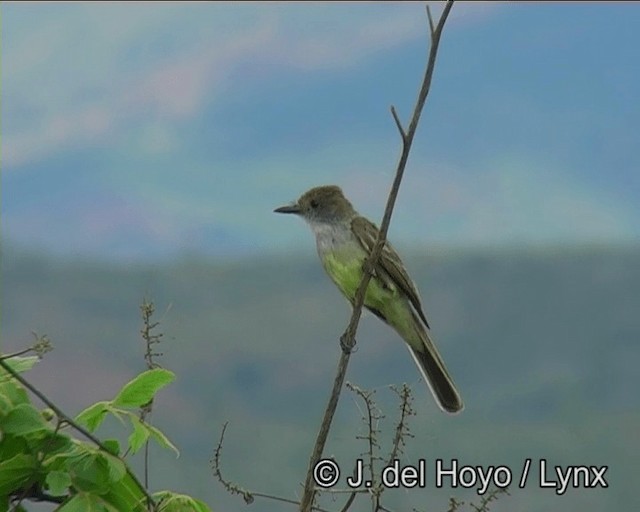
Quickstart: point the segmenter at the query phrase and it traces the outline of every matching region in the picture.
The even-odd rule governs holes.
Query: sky
[[[273,214],[273,208],[292,201],[313,185],[339,184],[361,213],[380,221],[400,150],[400,141],[388,108],[393,104],[407,124],[426,62],[429,28],[422,3],[86,3],[11,3],[2,5],[2,54],[1,225],[4,244],[49,251],[64,256],[95,256],[117,260],[150,260],[197,252],[220,258],[313,249],[312,239],[302,221]],[[431,91],[413,147],[390,230],[395,245],[464,247],[588,243],[640,242],[640,140],[640,58],[640,10],[636,3],[458,3],[445,27]],[[436,16],[442,6],[432,3]]]

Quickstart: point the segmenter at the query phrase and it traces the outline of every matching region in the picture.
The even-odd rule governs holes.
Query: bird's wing
[[[396,286],[406,294],[417,313],[427,327],[430,327],[422,308],[420,297],[415,285],[409,277],[399,256],[388,241],[385,241],[380,257],[376,266],[375,271],[379,278],[383,280],[388,277],[392,282]],[[379,230],[375,225],[365,218],[361,216],[357,216],[352,221],[352,230],[356,238],[365,251],[370,254],[375,244]]]

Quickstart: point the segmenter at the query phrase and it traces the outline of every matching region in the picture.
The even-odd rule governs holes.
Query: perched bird
[[[429,335],[429,326],[422,309],[421,300],[415,285],[409,276],[401,259],[390,243],[386,242],[366,291],[364,303],[365,307],[390,326],[402,337],[436,400],[440,408],[446,412],[455,413],[463,410],[463,402],[443,361]],[[301,196],[295,203],[275,209],[277,213],[297,214],[307,222],[315,234],[318,254],[325,270],[343,294],[353,305],[356,292],[363,274],[363,264],[375,244],[379,229],[371,222],[357,212],[338,186],[330,185],[312,188]]]

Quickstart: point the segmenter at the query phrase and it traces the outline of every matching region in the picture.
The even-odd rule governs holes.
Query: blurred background
[[[31,330],[49,336],[56,347],[28,376],[71,415],[98,400],[107,399],[144,367],[139,306],[144,296],[155,301],[164,336],[162,364],[179,374],[176,383],[159,395],[152,420],[181,448],[181,458],[153,448],[151,486],[191,493],[216,509],[243,510],[246,506],[215,483],[209,465],[223,422],[230,421],[222,460],[225,475],[252,490],[297,497],[339,356],[338,339],[348,320],[350,309],[321,271],[311,234],[302,221],[270,213],[314,185],[338,183],[362,214],[380,220],[401,147],[389,105],[408,123],[426,61],[429,24],[419,3],[199,3],[187,4],[33,3],[2,6],[2,351],[20,350],[32,342]],[[420,124],[389,233],[420,289],[435,338],[466,402],[465,412],[452,418],[439,412],[397,336],[375,318],[364,315],[348,380],[374,390],[387,419],[382,430],[391,438],[398,403],[388,384],[413,384],[417,413],[404,462],[458,458],[462,465],[510,465],[517,480],[525,458],[546,458],[551,465],[608,465],[609,489],[571,489],[561,498],[534,481],[499,500],[492,510],[518,511],[634,509],[640,502],[632,477],[640,459],[638,377],[640,354],[640,161],[637,149],[640,124],[639,10],[634,4],[552,4],[462,3],[455,6],[445,29],[431,92]],[[347,468],[366,446],[355,438],[364,431],[355,397],[345,393],[327,451]],[[449,497],[479,501],[471,490],[435,487],[428,475],[427,489],[390,491],[385,495],[389,508],[446,510]],[[282,510],[281,506],[261,501],[259,510]]]

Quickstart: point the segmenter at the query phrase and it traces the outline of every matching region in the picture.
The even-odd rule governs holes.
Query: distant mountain
[[[114,394],[121,384],[143,368],[138,305],[144,296],[155,300],[164,335],[162,363],[179,374],[177,382],[159,397],[154,416],[184,453],[179,460],[157,453],[154,485],[183,489],[221,509],[240,510],[240,501],[226,496],[212,479],[207,465],[222,422],[230,421],[224,461],[231,476],[252,488],[296,495],[339,355],[338,338],[348,320],[349,308],[314,260],[290,256],[220,262],[194,256],[168,263],[126,265],[64,259],[4,248],[2,256],[2,339],[5,352],[28,346],[32,330],[49,335],[56,347],[28,376],[70,413]],[[640,247],[587,247],[471,252],[442,250],[429,256],[410,254],[406,261],[420,289],[436,341],[466,401],[466,410],[454,418],[440,413],[395,333],[368,314],[360,325],[348,380],[373,389],[390,422],[396,415],[394,397],[384,386],[407,381],[413,385],[417,414],[406,458],[414,464],[417,458],[456,457],[464,464],[507,464],[517,472],[526,458],[546,458],[554,464],[609,465],[610,489],[572,489],[562,498],[532,483],[499,500],[494,510],[586,510],[637,509],[640,501],[630,477],[639,459],[640,398],[636,392],[640,346]],[[359,413],[349,393],[344,394],[328,452],[347,465],[366,447],[354,438],[361,428]],[[445,510],[449,495],[475,499],[469,490],[437,488],[430,484],[427,489],[389,494],[388,506],[401,510],[428,504],[430,510]],[[281,510],[261,502],[260,510]]]

